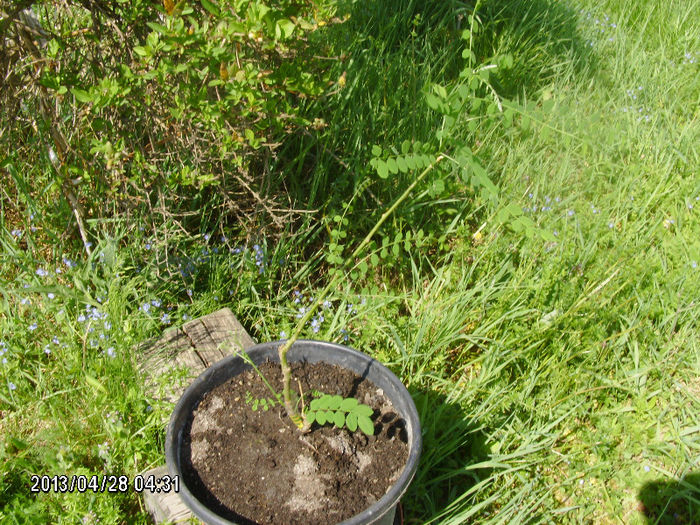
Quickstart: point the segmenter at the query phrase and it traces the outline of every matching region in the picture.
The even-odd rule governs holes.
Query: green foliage
[[[351,432],[355,432],[358,428],[365,434],[370,436],[374,434],[374,425],[371,419],[373,412],[372,408],[367,405],[359,403],[357,399],[353,398],[343,398],[338,395],[331,395],[325,394],[320,397],[313,399],[310,404],[304,415],[305,420],[309,424],[316,423],[320,425],[333,424],[338,428],[347,427]]]
[[[58,25],[45,47],[46,65],[38,68],[36,78],[29,76],[21,60],[36,59],[17,36],[19,51],[11,65],[13,90],[4,95],[24,100],[22,105],[13,104],[5,122],[14,134],[23,137],[14,150],[26,150],[28,157],[16,156],[13,161],[19,164],[37,164],[37,154],[51,149],[52,163],[48,184],[65,190],[64,180],[71,178],[71,187],[88,220],[146,211],[155,201],[171,214],[185,214],[189,231],[200,230],[200,221],[191,213],[207,202],[227,209],[221,220],[241,218],[257,205],[261,192],[272,203],[276,201],[282,181],[265,179],[262,167],[282,138],[310,124],[298,113],[299,100],[320,95],[327,85],[323,69],[308,50],[308,35],[317,29],[312,4],[287,0],[271,4],[250,0],[180,2],[164,12],[151,2],[120,2],[109,8],[74,1],[59,6],[52,2],[37,2],[35,8],[48,14],[45,23]],[[94,28],[110,26],[109,38],[92,35]],[[26,120],[36,119],[37,125],[26,127]],[[48,114],[40,113],[40,107],[48,108]],[[238,194],[234,202],[227,196]]]
[[[316,3],[318,12],[305,16],[317,29],[264,27],[265,34],[303,55],[293,38],[304,35],[316,55],[335,57],[309,66],[320,86],[333,85],[321,98],[287,95],[295,114],[317,126],[293,127],[277,150],[264,144],[273,136],[255,127],[267,119],[236,124],[236,153],[250,171],[205,155],[221,152],[216,131],[227,108],[215,96],[227,97],[238,70],[228,63],[223,80],[217,56],[195,58],[209,76],[186,70],[185,56],[163,49],[179,18],[198,22],[191,36],[212,53],[217,44],[200,32],[230,18],[232,2],[183,2],[167,16],[152,2],[89,2],[35,3],[35,12],[52,34],[40,62],[28,56],[4,69],[17,52],[12,23],[5,34],[0,145],[0,409],[0,522],[147,523],[137,495],[28,494],[29,474],[134,475],[162,462],[164,428],[173,406],[161,400],[167,387],[189,382],[184,371],[170,372],[149,392],[137,367],[143,357],[139,344],[195,317],[229,306],[256,340],[275,340],[296,323],[298,313],[329,279],[328,241],[334,239],[340,259],[365,236],[379,211],[416,178],[409,162],[436,152],[441,139],[451,159],[430,175],[383,226],[347,278],[332,290],[319,333],[308,327],[306,335],[350,344],[387,364],[409,388],[420,413],[424,444],[421,464],[403,502],[414,521],[445,524],[614,521],[697,521],[696,470],[698,414],[697,345],[700,244],[697,127],[699,23],[681,2],[660,8],[649,3],[569,1],[482,2],[477,9],[459,0],[385,0],[342,3],[346,10]],[[294,207],[308,206],[307,220],[283,222],[288,234],[272,238],[258,214],[233,223],[218,197],[226,186],[233,201],[246,198],[234,180],[239,174],[252,190],[268,165],[270,186],[283,179]],[[56,124],[75,148],[53,172],[51,129],[38,112],[36,75],[47,80]],[[64,174],[84,205],[94,247],[90,257],[77,247],[74,214],[60,184]],[[153,76],[157,68],[188,91],[187,99],[202,104],[202,117]],[[261,54],[240,50],[263,71],[276,54],[251,38]],[[198,120],[198,128],[166,111],[171,106]],[[479,168],[469,164],[474,158],[498,192],[496,203]],[[453,88],[465,84],[474,97],[463,101]],[[379,159],[386,165],[386,179],[377,174]],[[99,6],[109,10],[90,13],[84,6]]]
[[[250,405],[253,411],[257,411],[260,407],[263,411],[267,411],[277,405],[281,406],[282,404],[280,396],[276,398],[271,397],[259,399],[253,397],[248,391],[246,394],[245,404]]]

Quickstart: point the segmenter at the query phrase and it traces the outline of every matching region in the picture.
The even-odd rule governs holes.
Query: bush
[[[209,214],[201,213],[202,208],[216,209],[219,222],[263,217],[281,227],[290,212],[276,203],[280,181],[265,169],[285,134],[309,124],[296,111],[300,99],[317,96],[324,88],[323,74],[311,61],[306,35],[316,29],[311,1],[276,1],[273,8],[255,0],[225,0],[218,5],[206,0],[195,2],[164,0],[162,8],[144,0],[109,2],[98,0],[71,1],[60,4],[43,0],[22,3],[5,15],[3,45],[7,50],[2,65],[7,88],[2,90],[3,105],[1,146],[8,154],[2,164],[4,177],[12,173],[31,174],[36,192],[43,185],[86,220],[153,211],[181,221],[188,231],[200,231]]]

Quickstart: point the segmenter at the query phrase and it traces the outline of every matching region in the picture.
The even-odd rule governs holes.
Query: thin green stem
[[[315,300],[298,322],[289,338],[277,348],[283,376],[283,392],[284,405],[288,415],[299,429],[303,431],[308,430],[308,425],[300,416],[291,397],[291,370],[287,358],[288,351],[298,338],[307,322],[308,322],[325,299],[329,291],[336,285],[340,278],[346,276],[344,269],[361,254],[381,226],[404,200],[408,197],[411,192],[425,177],[445,156],[440,154],[409,186],[383,214],[374,226],[358,246],[337,271],[333,277],[317,296]]]

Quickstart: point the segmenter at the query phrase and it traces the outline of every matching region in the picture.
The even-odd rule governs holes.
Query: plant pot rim
[[[288,353],[289,362],[298,362],[338,364],[371,381],[382,390],[405,422],[409,449],[408,459],[400,475],[384,496],[362,512],[342,522],[342,525],[356,525],[375,522],[396,506],[413,479],[417,468],[422,446],[420,423],[416,407],[407,389],[393,373],[377,360],[348,346],[324,341],[300,339],[293,344]],[[234,523],[213,512],[195,497],[184,482],[179,451],[183,432],[188,416],[196,407],[204,394],[229,379],[252,367],[239,356],[234,354],[219,361],[201,373],[183,393],[173,411],[167,430],[165,448],[166,462],[170,475],[180,477],[180,497],[195,515],[207,523],[216,524],[230,524]],[[268,359],[278,362],[277,350],[283,340],[254,345],[246,350],[256,365]]]

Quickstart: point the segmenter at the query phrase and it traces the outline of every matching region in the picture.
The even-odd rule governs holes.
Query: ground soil
[[[400,419],[381,389],[350,371],[332,364],[292,364],[294,386],[299,380],[307,403],[312,390],[354,398],[374,408],[375,435],[369,437],[359,431],[353,432],[330,425],[314,426],[311,432],[301,435],[278,404],[266,411],[260,406],[254,411],[252,400],[273,397],[259,375],[252,371],[236,376],[205,395],[185,428],[182,464],[184,482],[197,497],[213,510],[230,520],[243,524],[303,524],[308,525],[338,523],[363,511],[383,496],[403,471],[408,457],[407,435],[404,421]],[[270,384],[276,387],[282,383],[279,364],[265,363],[258,368]]]

